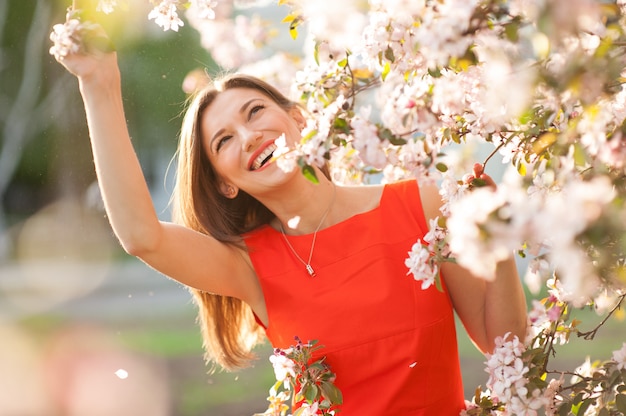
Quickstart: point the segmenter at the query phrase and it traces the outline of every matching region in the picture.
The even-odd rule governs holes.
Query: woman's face
[[[300,140],[300,130],[304,123],[304,119],[297,108],[286,111],[266,95],[257,90],[244,88],[234,88],[220,93],[202,115],[201,124],[204,147],[212,164],[221,179],[220,188],[226,196],[234,196],[228,192],[229,186],[243,190],[256,197],[287,179],[287,174],[278,168],[276,164],[270,161],[276,146],[273,142],[284,133],[287,143],[291,145]]]

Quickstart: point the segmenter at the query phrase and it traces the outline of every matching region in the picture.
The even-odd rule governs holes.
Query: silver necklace
[[[282,222],[279,221],[280,230],[283,237],[286,243],[292,252],[299,261],[305,266],[306,270],[311,277],[315,277],[316,273],[311,265],[311,261],[316,241],[316,236],[333,205],[336,197],[336,187],[333,183],[333,197],[328,207],[324,213],[318,225],[313,234],[312,244],[309,252],[308,261],[306,261],[298,254],[289,241],[287,237],[283,227]]]

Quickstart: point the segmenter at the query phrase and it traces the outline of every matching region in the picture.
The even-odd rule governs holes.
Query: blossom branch
[[[498,145],[487,157],[483,162],[483,167],[486,166],[486,165],[491,158],[504,146],[506,142],[504,141]]]
[[[593,329],[589,331],[585,332],[577,331],[577,336],[582,337],[586,340],[593,340],[598,331],[608,320],[618,309],[620,309],[622,303],[626,297],[626,293],[617,298],[619,299],[615,306],[610,310],[602,321]]]

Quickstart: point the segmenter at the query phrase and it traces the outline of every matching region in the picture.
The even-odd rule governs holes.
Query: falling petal
[[[129,375],[127,371],[123,369],[118,369],[115,373],[115,375],[119,378],[123,380],[129,377],[127,376]]]
[[[298,226],[301,219],[301,217],[299,216],[294,216],[293,218],[289,219],[287,223],[289,228],[294,229],[296,229]]]

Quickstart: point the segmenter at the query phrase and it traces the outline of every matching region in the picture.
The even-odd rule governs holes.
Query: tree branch
[[[622,303],[626,297],[626,294],[624,294],[619,297],[619,299],[617,303],[611,310],[603,320],[593,329],[589,331],[585,332],[577,331],[577,336],[582,337],[586,340],[593,340],[598,331],[608,320],[620,307]]]

